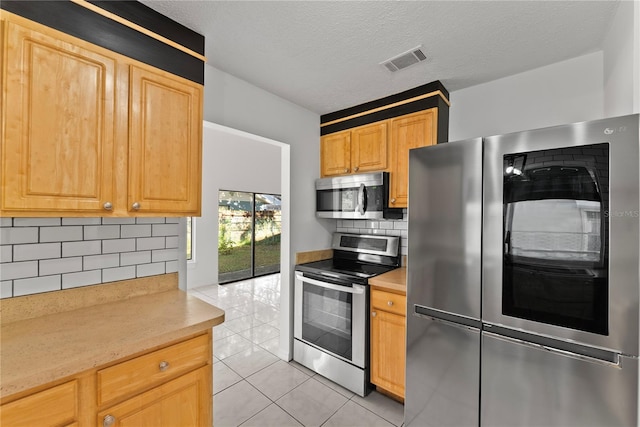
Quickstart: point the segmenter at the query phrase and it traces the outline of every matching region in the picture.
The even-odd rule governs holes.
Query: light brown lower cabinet
[[[90,372],[79,373],[77,377],[61,384],[50,387],[43,385],[34,393],[24,395],[0,406],[0,425],[4,427],[34,426],[45,427],[78,426],[93,425],[105,427],[150,426],[158,427],[199,426],[211,426],[213,409],[212,396],[212,331],[177,342],[134,357],[119,360],[107,366],[102,366]]]
[[[406,320],[406,296],[373,288],[371,288],[371,315],[370,319],[371,335],[370,345],[371,363],[370,382],[375,384],[377,389],[390,395],[398,400],[404,400],[405,390],[405,342]]]

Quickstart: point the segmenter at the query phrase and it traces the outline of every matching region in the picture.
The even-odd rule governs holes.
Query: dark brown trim
[[[52,1],[13,1],[1,0],[0,8],[110,50],[182,77],[200,84],[204,84],[204,62],[197,58],[126,26],[69,1],[60,0]],[[160,34],[170,39],[173,31],[180,32],[183,27],[178,23],[170,29],[166,29]],[[134,6],[142,14],[144,10],[151,15],[161,15],[149,8],[138,8]],[[189,30],[191,38],[193,32]]]
[[[413,98],[422,95],[432,92],[440,91],[448,101],[449,93],[439,80],[430,83],[392,95],[352,107],[335,112],[329,113],[321,116],[321,124],[330,122],[361,113]]]

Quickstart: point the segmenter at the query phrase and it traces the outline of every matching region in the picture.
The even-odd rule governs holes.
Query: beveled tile
[[[229,329],[237,333],[241,332],[264,323],[250,315],[246,315],[248,316],[243,316],[229,321],[225,321],[225,326]]]
[[[322,427],[351,427],[356,426],[379,427],[394,427],[394,425],[368,410],[350,400],[333,415]]]
[[[255,415],[246,422],[242,424],[242,427],[302,427],[302,425],[281,408],[274,403]]]
[[[314,378],[330,388],[344,396],[348,399],[352,398],[355,394],[355,393],[345,388],[323,376],[319,374],[315,374]]]
[[[279,331],[278,329],[266,324],[262,324],[241,332],[239,334],[245,338],[257,344],[261,343],[273,338],[279,337]]]
[[[247,382],[243,380],[215,395],[213,399],[213,405],[214,413],[213,418],[216,426],[223,427],[233,427],[238,426],[258,413],[271,404],[272,402]]]
[[[279,360],[275,355],[256,345],[254,345],[244,350],[225,359],[224,358],[224,363],[244,378],[245,378],[274,363]]]
[[[275,355],[278,355],[279,351],[279,343],[280,339],[279,336],[274,338],[273,338],[259,344],[259,346],[263,348],[271,353]]]
[[[292,390],[299,385],[311,377],[281,360],[275,363],[265,368],[246,378],[247,381],[272,400],[276,400]]]
[[[251,342],[237,334],[235,334],[228,337],[219,340],[215,342],[213,347],[214,354],[218,359],[223,360],[230,356],[240,352],[252,346]]]
[[[214,395],[223,390],[242,380],[243,378],[231,369],[223,362],[220,362],[213,365],[213,385]]]
[[[214,343],[219,341],[220,340],[228,337],[232,335],[237,334],[233,331],[232,331],[226,327],[223,322],[223,324],[218,325],[213,328],[213,333]]]
[[[404,417],[404,405],[376,391],[373,391],[364,398],[356,395],[352,398],[354,402],[368,409],[389,422],[397,426],[402,425]]]
[[[313,378],[310,378],[299,386],[276,401],[276,403],[305,426],[309,427],[314,426],[320,426],[332,416],[337,410],[347,402],[346,398]]]

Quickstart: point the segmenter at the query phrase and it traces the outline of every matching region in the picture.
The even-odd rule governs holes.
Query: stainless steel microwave
[[[316,181],[316,216],[322,218],[353,219],[401,219],[403,215],[401,208],[392,208],[388,207],[389,197],[389,172],[378,172],[376,173],[360,174],[318,179]]]

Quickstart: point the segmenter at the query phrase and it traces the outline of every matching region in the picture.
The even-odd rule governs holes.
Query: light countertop
[[[178,289],[173,289],[89,306],[67,311],[2,324],[0,339],[0,398],[86,371],[131,355],[149,350],[203,331],[224,321],[224,311]]]
[[[374,277],[368,280],[370,285],[376,288],[406,295],[406,267],[401,267]]]

